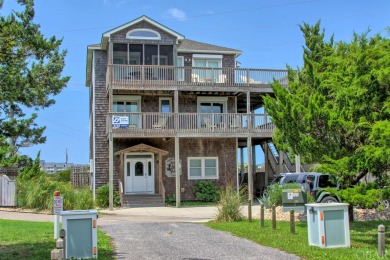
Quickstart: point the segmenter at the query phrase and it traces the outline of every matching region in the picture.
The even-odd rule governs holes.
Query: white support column
[[[295,169],[296,173],[300,173],[301,171],[300,172],[301,166],[300,155],[295,155],[295,159],[296,163],[295,161],[296,171]]]
[[[181,199],[180,198],[180,178],[181,168],[180,161],[179,142],[179,138],[177,137],[175,137],[175,161],[176,185],[176,207],[179,208]]]
[[[249,137],[247,139],[247,146],[248,172],[248,192],[249,196],[248,199],[252,201],[253,199],[253,166],[252,147],[252,139],[253,138]]]
[[[109,210],[113,210],[113,141],[112,132],[110,132],[109,135]]]

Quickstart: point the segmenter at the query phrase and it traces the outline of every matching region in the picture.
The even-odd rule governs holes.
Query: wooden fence
[[[10,207],[16,206],[16,185],[15,180],[11,180],[8,176],[1,174],[0,177],[0,206],[12,206]]]
[[[86,187],[90,186],[90,179],[91,181],[90,173],[88,172],[72,172],[71,175],[71,184],[76,187]]]

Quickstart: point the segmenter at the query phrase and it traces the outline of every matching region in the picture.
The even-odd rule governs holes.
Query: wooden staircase
[[[164,205],[162,195],[158,194],[121,194],[121,201],[122,207],[128,208],[141,207],[162,207],[166,205]]]

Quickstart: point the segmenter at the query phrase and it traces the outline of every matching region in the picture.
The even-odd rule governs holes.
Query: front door
[[[153,160],[152,155],[148,154],[149,155],[127,155],[125,162],[125,193],[154,193],[154,173]],[[139,158],[133,158],[137,156]]]

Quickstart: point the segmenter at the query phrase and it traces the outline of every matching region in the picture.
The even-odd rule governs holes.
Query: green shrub
[[[290,184],[283,185],[275,184],[268,187],[266,189],[263,195],[259,200],[259,202],[265,206],[266,208],[270,208],[274,206],[281,206],[282,204],[282,191],[286,189],[301,189],[301,188],[298,184],[292,183],[288,183]],[[308,197],[310,197],[309,194]]]
[[[196,199],[201,201],[208,202],[217,202],[219,199],[219,194],[220,188],[215,185],[213,181],[209,180],[210,181],[200,181],[193,187],[193,191],[195,194]]]
[[[358,206],[362,208],[369,208],[367,209],[375,208],[379,205],[382,200],[389,199],[390,188],[384,188],[378,189],[375,183],[369,183],[367,184],[362,184],[349,188],[337,191],[337,195],[341,198],[342,202],[349,203],[355,206]]]
[[[174,194],[169,194],[171,195],[167,195],[165,201],[166,204],[170,206],[175,206],[176,204],[176,195]]]
[[[51,179],[55,181],[62,182],[70,182],[71,171],[70,169],[66,169],[68,170],[59,171],[56,173],[50,175]]]
[[[220,198],[219,203],[217,208],[218,210],[216,217],[216,221],[221,222],[226,222],[239,221],[243,219],[243,215],[241,213],[241,206],[245,198],[241,193],[242,192],[237,192],[234,186],[230,185],[220,191]]]
[[[109,185],[107,182],[107,184],[100,187],[96,190],[96,196],[95,201],[97,206],[101,208],[105,208],[109,207]],[[121,206],[120,199],[118,192],[114,190],[113,197],[113,206]]]

